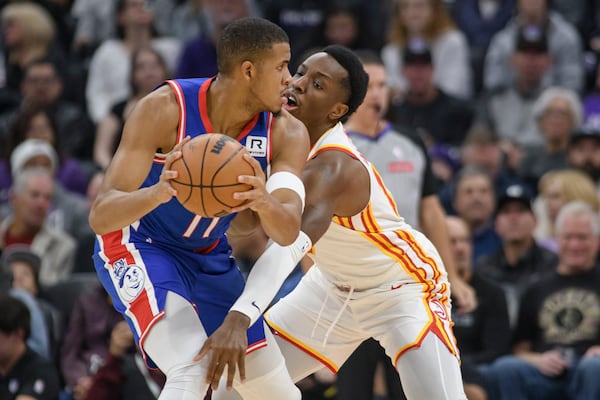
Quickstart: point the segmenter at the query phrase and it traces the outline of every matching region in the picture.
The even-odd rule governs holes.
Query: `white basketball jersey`
[[[359,213],[350,217],[334,217],[327,231],[317,242],[310,253],[316,264],[326,277],[334,283],[350,285],[356,290],[362,290],[377,287],[390,282],[400,285],[412,283],[424,284],[423,291],[448,295],[448,287],[445,269],[437,252],[431,242],[422,234],[410,227],[398,213],[392,196],[385,186],[378,172],[358,151],[346,133],[341,122],[322,135],[309,153],[309,159],[325,151],[342,151],[362,162],[370,176],[370,198],[366,207]]]

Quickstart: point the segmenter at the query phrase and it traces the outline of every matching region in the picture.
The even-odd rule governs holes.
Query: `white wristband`
[[[305,189],[302,180],[291,172],[283,171],[279,171],[270,176],[267,181],[265,187],[268,193],[271,193],[276,190],[283,188],[291,190],[297,193],[300,197],[302,204],[302,210],[304,210],[305,200]]]
[[[304,232],[300,231],[298,236],[293,244],[286,246],[282,246],[274,242],[271,243],[256,262],[250,272],[243,292],[230,310],[234,310],[242,313],[248,316],[251,320],[250,325],[254,324],[270,304],[285,280],[305,254],[309,251],[312,246],[311,240]]]

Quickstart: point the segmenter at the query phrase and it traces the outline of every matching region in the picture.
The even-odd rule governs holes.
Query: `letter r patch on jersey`
[[[267,138],[258,136],[248,136],[246,139],[246,148],[250,154],[255,157],[265,157],[267,154]]]

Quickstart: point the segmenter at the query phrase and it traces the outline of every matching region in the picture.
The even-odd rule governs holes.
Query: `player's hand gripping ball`
[[[178,171],[178,177],[170,181],[172,185],[177,191],[177,198],[184,207],[195,214],[205,217],[221,217],[230,213],[231,208],[236,207],[243,204],[244,200],[237,200],[233,198],[233,193],[249,190],[252,186],[238,182],[238,175],[255,175],[252,167],[242,156],[249,153],[241,143],[228,136],[217,133],[210,133],[197,136],[181,147],[182,157],[173,162],[170,169]]]

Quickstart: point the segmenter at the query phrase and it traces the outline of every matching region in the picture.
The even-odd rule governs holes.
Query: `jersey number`
[[[198,226],[202,218],[201,216],[195,215],[185,232],[184,231],[183,236],[187,238],[191,237],[194,232]],[[218,223],[220,218],[211,218],[211,222],[202,234],[202,238],[207,238]]]

